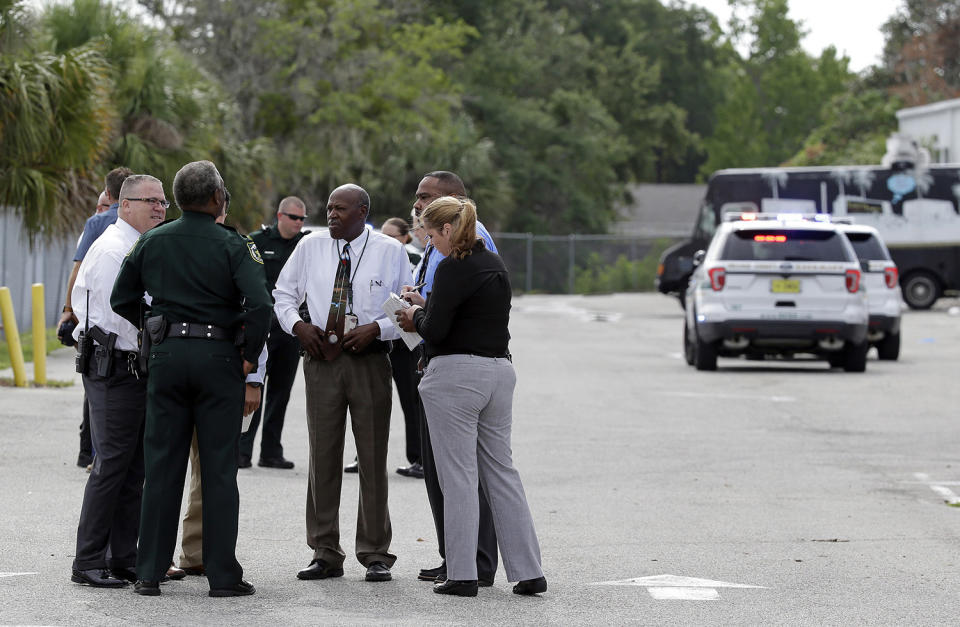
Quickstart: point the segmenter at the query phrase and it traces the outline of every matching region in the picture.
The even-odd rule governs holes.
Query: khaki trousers
[[[306,409],[310,452],[306,506],[307,545],[314,550],[314,559],[323,559],[332,567],[341,567],[346,556],[340,545],[338,516],[341,495],[346,417],[349,409],[358,458],[360,491],[355,551],[358,561],[366,567],[377,560],[391,567],[397,558],[389,553],[392,531],[388,508],[387,470],[386,464],[392,397],[391,368],[387,353],[377,353],[355,356],[344,353],[331,362],[305,356]]]
[[[190,452],[190,464],[191,468],[189,493],[187,509],[182,522],[181,554],[179,560],[179,567],[184,568],[199,568],[203,566],[202,553],[202,491],[199,453],[196,429],[194,429]]]

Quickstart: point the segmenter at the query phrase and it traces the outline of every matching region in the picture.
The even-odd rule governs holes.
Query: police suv
[[[877,229],[871,226],[855,224],[837,224],[852,244],[861,264],[862,275],[862,285],[867,290],[869,317],[868,340],[871,346],[876,346],[879,360],[898,360],[900,348],[900,326],[903,301],[898,283],[898,269]]]
[[[827,360],[830,366],[861,373],[866,367],[868,319],[868,304],[860,262],[847,236],[824,214],[811,215],[750,213],[729,215],[718,228],[707,250],[694,255],[695,268],[688,284],[683,338],[685,360],[699,370],[716,370],[718,357],[744,356],[759,359],[774,356],[791,357],[796,354],[810,354]]]

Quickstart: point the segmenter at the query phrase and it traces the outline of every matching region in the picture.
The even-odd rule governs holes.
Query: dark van
[[[897,162],[889,166],[842,166],[719,170],[711,176],[691,238],[666,250],[660,260],[656,285],[660,292],[677,296],[682,304],[688,280],[693,268],[693,254],[706,248],[725,214],[745,211],[771,213],[828,213],[849,218],[852,223],[873,226],[878,230],[899,270],[899,278],[904,300],[913,309],[929,309],[938,298],[949,292],[960,290],[960,213],[957,206],[960,193],[960,168],[956,165],[936,165],[919,168],[908,162]]]

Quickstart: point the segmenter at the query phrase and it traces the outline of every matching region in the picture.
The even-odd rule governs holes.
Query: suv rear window
[[[867,233],[847,232],[847,236],[851,243],[860,261],[879,260],[889,261],[890,257],[876,236],[871,233]]]
[[[790,229],[745,229],[734,232],[728,237],[720,259],[729,260],[756,261],[851,261],[843,244],[842,237],[838,233],[830,231]]]

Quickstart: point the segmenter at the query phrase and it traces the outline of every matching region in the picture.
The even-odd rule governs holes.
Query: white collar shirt
[[[124,258],[139,238],[140,233],[119,217],[116,222],[108,226],[92,245],[83,260],[71,295],[74,312],[79,322],[73,333],[74,338],[78,338],[88,322],[90,327],[97,326],[107,333],[115,333],[119,336],[114,349],[128,351],[137,350],[137,329],[128,321],[115,313],[110,306],[110,296]],[[89,310],[87,306],[87,293],[89,289]]]
[[[336,270],[345,241],[333,239],[327,230],[307,234],[298,244],[281,271],[273,295],[275,302],[275,312],[282,329],[291,334],[294,325],[301,320],[298,309],[305,296],[312,324],[325,329],[333,295]],[[412,284],[409,260],[403,245],[395,239],[374,231],[368,225],[359,236],[350,242],[353,295],[352,307],[360,325],[376,322],[380,327],[380,340],[398,339],[400,335],[393,321],[384,313],[382,306],[392,293],[400,294],[402,285]]]

